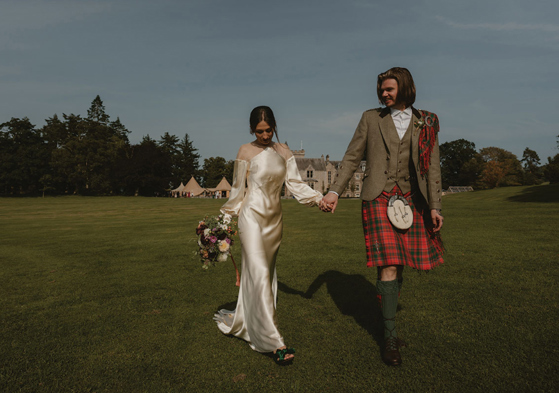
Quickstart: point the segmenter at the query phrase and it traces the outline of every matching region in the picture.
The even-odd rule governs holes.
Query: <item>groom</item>
[[[420,270],[429,270],[442,263],[443,248],[439,232],[443,223],[441,212],[441,181],[438,138],[439,124],[437,116],[433,113],[418,110],[412,106],[415,101],[416,90],[412,76],[406,68],[395,67],[379,75],[377,81],[377,93],[379,101],[386,107],[368,110],[363,114],[328,193],[321,202],[321,210],[334,213],[337,206],[339,196],[345,189],[362,159],[366,155],[366,165],[361,196],[363,226],[366,246],[368,267],[376,266],[378,270],[377,289],[382,308],[385,342],[382,352],[383,361],[389,365],[396,366],[402,363],[399,349],[406,345],[398,337],[395,322],[398,299],[401,288],[403,267],[408,266]],[[404,229],[393,224],[394,216],[390,220],[386,210],[397,200],[411,209],[413,220],[411,227]]]

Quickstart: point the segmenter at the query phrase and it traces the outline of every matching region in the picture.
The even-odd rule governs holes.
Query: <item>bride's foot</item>
[[[294,357],[295,350],[292,348],[288,348],[284,346],[280,348],[273,352],[274,356],[274,359],[277,364],[285,364],[289,363],[293,361]]]

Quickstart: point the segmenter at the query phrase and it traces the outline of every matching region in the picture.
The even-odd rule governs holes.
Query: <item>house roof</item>
[[[296,157],[295,159],[299,170],[306,170],[311,165],[313,169],[317,171],[325,171],[326,169],[325,163],[323,159],[319,158],[298,158]]]

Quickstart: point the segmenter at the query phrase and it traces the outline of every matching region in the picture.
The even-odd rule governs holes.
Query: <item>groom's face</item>
[[[394,79],[387,79],[382,82],[381,87],[381,97],[384,104],[389,108],[394,108],[398,106],[398,97],[397,99],[398,91],[398,82]]]

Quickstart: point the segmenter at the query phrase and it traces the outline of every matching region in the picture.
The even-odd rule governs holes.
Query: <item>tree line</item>
[[[118,117],[112,122],[99,95],[92,102],[86,118],[75,114],[48,117],[45,125],[39,129],[26,118],[14,118],[0,125],[0,195],[6,196],[63,195],[73,194],[86,195],[139,195],[146,196],[167,195],[170,190],[193,177],[205,188],[215,187],[224,176],[232,184],[234,161],[228,161],[221,157],[206,158],[200,168],[200,156],[186,132],[182,139],[167,132],[157,141],[147,135],[137,144],[131,144],[128,138],[129,132]],[[479,189],[516,185],[536,185],[546,181],[559,183],[559,154],[548,158],[548,163],[542,165],[538,154],[533,150],[526,148],[520,161],[512,152],[496,147],[486,147],[477,151],[474,143],[463,139],[440,144],[441,167],[443,188],[451,186],[470,186]]]
[[[517,185],[537,185],[547,181],[554,183],[559,183],[559,154],[548,158],[548,163],[542,165],[538,153],[527,147],[523,153],[522,159],[518,159],[516,155],[504,149],[496,147],[486,147],[477,151],[474,143],[463,139],[453,141],[440,144],[441,170],[443,189],[452,186],[471,186],[475,189],[484,189]],[[559,148],[559,137],[558,135],[557,147]]]
[[[215,187],[224,176],[232,183],[234,161],[227,161],[221,157],[207,158],[200,169],[200,156],[186,132],[182,139],[167,132],[157,141],[147,135],[137,144],[131,144],[128,138],[129,132],[118,117],[112,122],[101,99],[98,95],[92,102],[86,118],[75,114],[49,117],[43,127],[37,129],[27,117],[15,118],[0,125],[0,195],[8,196],[61,195],[73,194],[86,195],[137,195],[148,196],[167,195],[168,191],[189,180],[192,176],[204,187]]]

